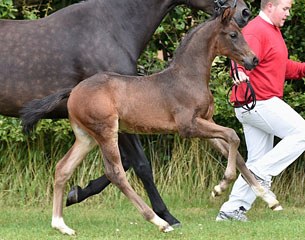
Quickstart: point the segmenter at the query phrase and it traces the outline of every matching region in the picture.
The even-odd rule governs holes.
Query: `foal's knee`
[[[227,135],[230,143],[233,144],[238,147],[240,144],[240,139],[235,131],[236,130],[234,130],[230,128],[228,128],[226,132],[227,132]]]

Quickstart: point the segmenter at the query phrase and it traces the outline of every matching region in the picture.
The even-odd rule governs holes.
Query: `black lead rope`
[[[243,102],[240,102],[237,97],[237,93],[238,85],[233,84],[231,88],[230,88],[228,92],[227,97],[229,104],[235,108],[240,108],[240,107],[247,111],[250,111],[255,108],[256,104],[256,95],[254,90],[250,82],[251,81],[246,81],[247,86],[246,89]],[[234,62],[234,67],[233,69],[232,62],[229,58],[231,72],[232,78],[240,80],[239,77],[237,66],[237,64],[238,63]],[[234,91],[235,95],[235,103],[232,105],[229,99],[229,95],[231,91]],[[234,73],[235,70],[235,75]]]

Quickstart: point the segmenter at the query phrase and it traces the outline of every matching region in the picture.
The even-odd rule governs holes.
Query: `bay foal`
[[[213,14],[215,4],[228,4],[232,5],[235,0],[85,0],[62,9],[44,18],[36,20],[0,20],[0,115],[19,117],[19,111],[24,104],[31,100],[44,97],[66,88],[71,88],[75,86],[81,81],[99,72],[110,71],[128,75],[136,75],[137,61],[139,57],[162,20],[173,8],[179,5],[184,5]],[[159,193],[154,183],[152,172],[149,162],[145,155],[137,135],[120,133],[118,138],[122,160],[127,171],[131,166],[141,180],[151,202],[154,211],[162,218],[174,226],[181,224],[168,210]],[[68,198],[68,205],[81,201],[88,197],[101,191],[111,183],[104,175],[94,181],[90,181],[89,187],[83,190],[79,187],[74,187]],[[237,8],[234,19],[242,28],[250,18],[250,11],[243,0],[237,0],[236,4]],[[46,115],[45,118],[67,118],[68,114],[65,100]]]
[[[161,72],[148,76],[126,76],[113,73],[99,73],[83,81],[72,90],[67,89],[44,99],[30,102],[23,111],[23,121],[25,128],[31,128],[41,116],[49,111],[63,99],[69,97],[67,104],[70,122],[76,138],[75,143],[65,156],[56,164],[52,223],[52,227],[66,234],[72,235],[76,232],[65,224],[63,218],[63,196],[66,183],[75,169],[81,162],[86,155],[97,143],[100,147],[104,158],[105,173],[109,180],[119,188],[136,207],[147,221],[153,222],[162,232],[167,232],[173,229],[167,222],[162,219],[137,195],[128,182],[122,164],[118,144],[118,131],[133,133],[171,133],[178,132],[182,137],[217,138],[222,140],[221,144],[226,147],[221,149],[228,158],[228,162],[223,179],[213,190],[216,195],[221,194],[236,177],[236,162],[239,139],[234,130],[215,124],[212,119],[213,113],[213,97],[209,88],[210,71],[212,62],[216,55],[225,55],[243,65],[248,69],[254,68],[259,61],[249,48],[235,22],[231,20],[235,10],[227,7],[220,16],[198,26],[186,35],[169,67]],[[256,182],[243,161],[237,161],[238,168],[253,188],[258,196],[262,197],[271,207],[277,205],[278,201]]]

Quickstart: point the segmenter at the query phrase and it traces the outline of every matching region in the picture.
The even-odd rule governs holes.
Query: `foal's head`
[[[258,59],[252,51],[246,42],[241,32],[241,29],[237,25],[232,19],[235,9],[233,8],[226,8],[222,13],[222,15],[217,18],[216,28],[219,27],[219,31],[214,40],[215,45],[217,50],[217,55],[223,55],[228,57],[242,65],[249,70],[253,69],[258,63]]]
[[[205,9],[205,11],[211,14],[213,14],[215,9],[215,7],[219,9],[219,8],[232,7],[236,7],[236,10],[233,17],[239,27],[244,27],[248,22],[251,16],[251,12],[245,3],[244,0],[185,0],[187,5],[188,4],[192,7],[199,9]]]

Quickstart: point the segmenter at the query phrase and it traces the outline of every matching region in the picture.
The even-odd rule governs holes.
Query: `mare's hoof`
[[[69,191],[68,196],[66,202],[66,206],[68,206],[72,205],[76,203],[78,203],[78,194],[80,190],[81,192],[81,187],[77,186],[73,186],[70,190],[70,193]]]
[[[179,222],[169,225],[174,228],[178,228],[182,227],[182,224]]]
[[[168,223],[171,227],[175,228],[182,227],[182,225],[179,220],[177,220],[173,215],[172,216],[170,212],[166,211],[165,211],[161,213],[158,213],[157,215]]]

